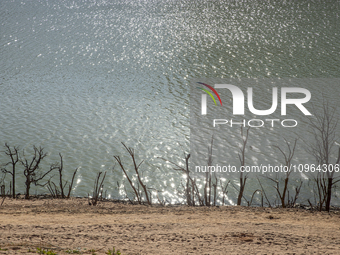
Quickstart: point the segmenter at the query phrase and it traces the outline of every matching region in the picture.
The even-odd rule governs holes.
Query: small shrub
[[[47,251],[42,248],[36,248],[38,254],[54,255],[57,255],[57,253],[55,253],[55,252],[51,250],[47,250]],[[31,250],[28,251],[31,252]]]
[[[69,254],[80,254],[80,251],[78,250],[69,250],[71,249],[64,251]]]
[[[112,250],[111,249],[107,249],[109,250],[105,253],[108,255],[121,255],[121,253],[118,249],[116,252],[114,246]]]

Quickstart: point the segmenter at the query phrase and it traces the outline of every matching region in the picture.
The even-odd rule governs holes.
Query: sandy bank
[[[206,208],[202,207],[170,206],[163,207],[159,206],[130,205],[121,203],[101,202],[95,207],[88,205],[87,199],[79,199],[73,198],[69,200],[47,199],[35,199],[31,201],[6,199],[4,204],[0,209],[0,254],[34,254],[27,251],[31,250],[36,251],[36,247],[50,248],[58,254],[65,254],[69,250],[78,250],[84,254],[104,254],[114,246],[124,254],[340,254],[340,211],[328,212],[312,212],[301,209],[282,209],[235,207],[216,207]]]

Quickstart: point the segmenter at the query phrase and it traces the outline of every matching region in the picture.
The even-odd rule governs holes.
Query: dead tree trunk
[[[279,182],[279,181],[269,177],[267,178],[276,183],[276,186],[274,186],[281,201],[282,207],[285,208],[286,206],[286,196],[288,189],[289,177],[291,173],[290,171],[287,171],[284,181],[284,187],[282,192],[280,191]],[[297,140],[296,138],[292,150],[290,145],[286,139],[284,139],[286,143],[288,150],[288,154],[287,154],[278,146],[273,146],[276,148],[281,152],[284,157],[285,161],[285,165],[289,170],[290,168],[291,162],[294,155],[297,142]]]
[[[137,178],[138,182],[141,186],[143,190],[148,204],[151,205],[152,203],[151,199],[149,196],[146,185],[143,182],[141,178],[141,175],[139,171],[139,166],[144,162],[142,161],[137,165],[135,158],[134,149],[130,148],[129,148],[122,142],[123,145],[128,152],[131,157],[133,162],[134,168]],[[124,168],[124,167],[121,160],[120,160],[119,156],[114,156],[114,157],[117,161],[121,167],[130,184],[130,185],[133,189],[137,197],[138,202],[141,203],[141,198],[139,192],[139,190],[136,190],[136,189],[128,175]]]
[[[326,211],[330,212],[330,206],[332,190],[333,185],[339,181],[340,180],[334,181],[334,168],[333,170],[330,174],[330,172],[327,172],[328,176],[327,194],[326,203]],[[338,158],[336,163],[334,164],[337,165],[340,163],[340,147],[338,153]]]
[[[12,150],[9,145],[6,143],[5,142],[6,151],[5,149],[5,154],[10,157],[10,161],[9,162],[5,164],[4,168],[1,169],[2,172],[6,174],[7,173],[9,173],[12,177],[12,197],[15,198],[15,188],[16,170],[16,165],[19,161],[19,148],[14,146]],[[11,171],[7,170],[6,167],[6,166],[11,165],[12,167]]]
[[[22,164],[24,167],[24,174],[26,178],[25,182],[26,190],[25,199],[29,199],[29,194],[32,182],[33,183],[38,186],[38,182],[43,179],[46,175],[58,167],[55,165],[51,165],[50,169],[46,172],[44,173],[40,173],[39,170],[40,165],[41,161],[48,155],[44,153],[43,148],[40,147],[39,150],[37,147],[33,146],[34,152],[34,154],[31,161],[29,161],[25,158],[20,160]]]
[[[244,167],[245,165],[245,152],[247,141],[248,141],[249,131],[250,128],[247,129],[245,137],[243,133],[243,129],[241,126],[241,135],[243,142],[242,144],[242,148],[240,148],[241,155],[239,154],[238,154],[241,165],[241,167]],[[246,183],[247,177],[247,175],[243,175],[243,172],[240,172],[240,177],[239,179],[240,183],[240,187],[237,201],[237,205],[241,205],[243,195]]]
[[[59,184],[61,192],[61,197],[64,198],[65,198],[64,191],[63,183],[62,179],[63,163],[62,155],[59,152],[60,159],[61,163],[60,161],[60,166],[58,167],[59,177]]]
[[[189,154],[185,157],[186,165],[186,174],[187,178],[186,183],[186,193],[187,203],[190,207],[190,205],[194,205],[194,197],[191,196],[192,187],[191,189],[190,184],[190,178],[189,173],[190,175],[189,166],[189,162],[190,154]]]
[[[308,144],[307,150],[311,155],[315,157],[317,165],[327,168],[326,171],[316,177],[315,178],[318,190],[317,190],[319,198],[320,208],[320,212],[322,209],[322,205],[325,201],[325,208],[328,212],[330,210],[330,206],[332,194],[332,189],[336,183],[340,181],[340,180],[335,180],[334,175],[334,168],[332,172],[328,167],[335,166],[331,164],[331,157],[334,150],[335,140],[338,136],[338,129],[337,131],[338,120],[334,118],[337,111],[336,107],[330,107],[326,101],[323,104],[322,112],[317,113],[314,115],[316,119],[310,120],[310,125],[314,136],[313,142]],[[339,150],[337,162],[338,164],[340,160],[340,147]]]

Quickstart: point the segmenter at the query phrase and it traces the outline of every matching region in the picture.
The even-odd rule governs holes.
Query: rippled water
[[[275,77],[324,78],[339,77],[339,3],[335,1],[312,2],[308,1],[257,1],[62,1],[14,1],[0,2],[0,110],[0,142],[18,146],[29,153],[33,145],[42,146],[49,154],[44,167],[58,160],[58,152],[63,154],[67,179],[75,167],[80,167],[74,194],[84,196],[91,191],[94,178],[99,171],[108,171],[105,188],[110,197],[123,198],[122,185],[125,181],[118,166],[112,171],[115,162],[112,155],[120,155],[126,164],[132,166],[120,141],[134,148],[140,160],[145,160],[141,167],[150,186],[160,191],[166,190],[165,196],[172,202],[179,201],[175,190],[180,184],[180,176],[157,157],[161,156],[178,162],[189,149],[189,80],[199,77],[230,78],[241,77]],[[23,192],[23,178],[17,184],[18,191]],[[8,161],[2,153],[0,159],[2,163]]]

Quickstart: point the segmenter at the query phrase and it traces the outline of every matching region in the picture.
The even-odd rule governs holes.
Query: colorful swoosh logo
[[[207,84],[199,82],[196,82],[203,85],[210,89],[218,98],[221,105],[222,107],[222,102],[219,95],[215,89],[211,86]],[[213,100],[214,101],[215,105],[217,105],[216,101],[213,95],[208,90],[198,87],[196,88],[200,89],[210,95],[210,96]]]

